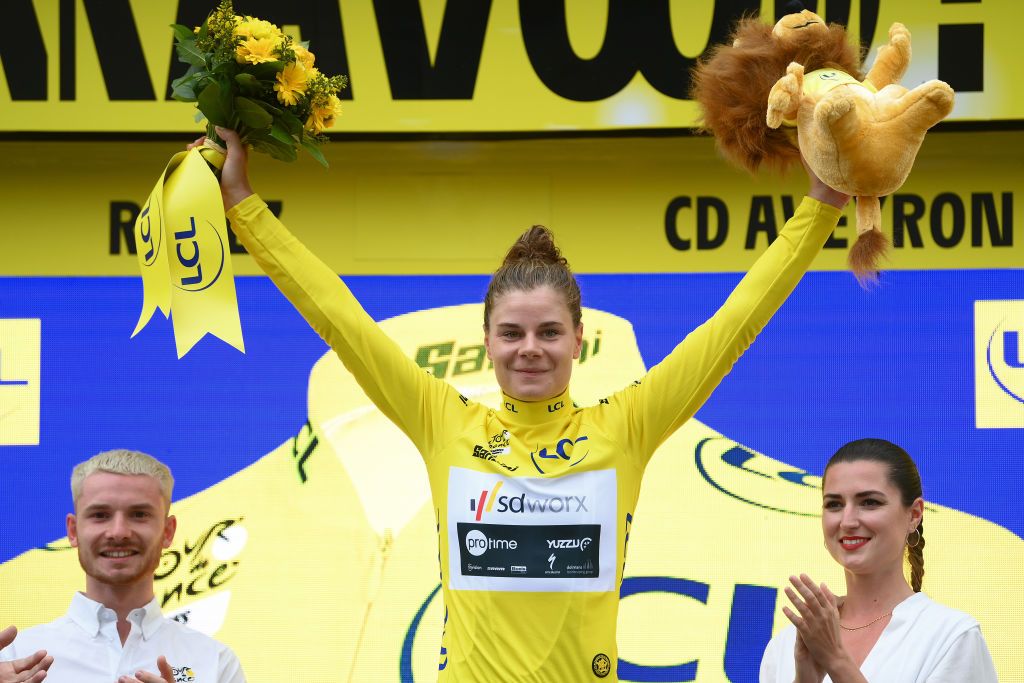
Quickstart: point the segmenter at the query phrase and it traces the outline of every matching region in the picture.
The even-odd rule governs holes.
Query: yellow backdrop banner
[[[692,127],[697,123],[697,107],[688,97],[690,67],[711,45],[724,41],[736,18],[757,11],[770,23],[785,3],[774,0],[665,0],[640,3],[633,0],[531,0],[457,3],[440,0],[383,3],[309,0],[299,3],[265,3],[257,12],[299,39],[309,41],[324,72],[349,74],[352,86],[341,94],[348,99],[337,133],[543,132]],[[216,4],[215,0],[126,0],[122,2],[20,0],[3,4],[0,14],[8,35],[18,37],[0,49],[0,132],[181,132],[197,130],[191,105],[171,100],[169,83],[186,69],[173,55],[171,23],[197,25]],[[932,78],[946,80],[958,93],[952,121],[1024,120],[1024,94],[1018,86],[1019,34],[1024,6],[1016,0],[961,2],[929,0],[849,0],[816,3],[825,20],[845,24],[852,37],[873,50],[886,42],[888,28],[895,20],[906,24],[913,36],[914,59],[903,83],[911,86]]]

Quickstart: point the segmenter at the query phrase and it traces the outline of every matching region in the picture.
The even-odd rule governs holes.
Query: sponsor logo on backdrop
[[[992,300],[988,301],[975,301],[974,312],[975,358],[975,415],[977,428],[1024,428],[1024,300]]]
[[[821,505],[820,478],[805,471],[791,467],[753,452],[726,438],[705,438],[698,443],[695,450],[695,466],[705,482],[722,494],[755,507],[798,516],[820,517]]]
[[[41,321],[37,319],[2,319],[0,323],[0,445],[38,445],[40,428]]]
[[[169,617],[209,635],[215,634],[224,622],[229,606],[229,591],[225,588],[238,576],[243,551],[248,541],[248,530],[242,525],[243,517],[218,520],[197,536],[184,538],[181,543],[164,551],[155,574],[156,591],[161,600],[161,607]]]

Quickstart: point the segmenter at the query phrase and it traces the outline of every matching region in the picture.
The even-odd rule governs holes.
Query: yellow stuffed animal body
[[[893,193],[905,182],[927,131],[953,111],[954,91],[943,81],[930,80],[910,90],[898,84],[911,60],[910,32],[898,21],[889,29],[889,43],[881,48],[875,63],[863,82],[838,69],[819,69],[806,74],[802,64],[791,62],[786,73],[770,90],[765,123],[773,129],[785,124],[796,125],[798,144],[809,166],[826,184],[857,198],[857,224],[858,240],[850,255],[850,264],[860,278],[873,274],[888,244],[880,229],[880,197]],[[801,41],[808,32],[823,30],[825,25],[815,13],[806,10],[782,18],[772,31],[779,42]]]
[[[910,32],[900,22],[891,25],[888,44],[879,50],[877,59],[867,75],[862,77],[859,52],[840,25],[828,25],[811,10],[786,15],[772,27],[751,16],[738,22],[729,44],[719,45],[694,69],[692,97],[701,105],[703,127],[714,135],[719,148],[727,158],[752,172],[767,164],[783,171],[803,157],[812,170],[827,184],[857,198],[857,241],[850,253],[850,266],[861,281],[873,277],[889,243],[880,230],[880,197],[896,191],[906,180],[927,130],[952,112],[954,91],[946,84],[935,79],[910,90],[898,84],[911,60]]]

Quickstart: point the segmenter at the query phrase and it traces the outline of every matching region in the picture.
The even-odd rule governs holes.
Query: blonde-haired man
[[[73,468],[71,485],[75,512],[66,516],[68,536],[86,576],[86,590],[73,596],[69,611],[58,620],[25,630],[14,643],[0,652],[0,660],[23,658],[44,648],[54,660],[44,678],[51,683],[148,683],[246,683],[238,659],[228,647],[177,622],[164,618],[154,592],[154,575],[164,549],[170,546],[177,526],[176,517],[169,515],[174,480],[168,468],[151,456],[134,451],[116,450],[101,453]]]

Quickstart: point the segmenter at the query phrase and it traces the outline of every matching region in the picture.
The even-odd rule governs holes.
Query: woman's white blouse
[[[969,615],[936,603],[922,593],[916,593],[895,607],[889,623],[859,669],[869,683],[997,683],[997,677],[991,657],[977,622]],[[793,683],[795,674],[794,650],[797,630],[790,625],[773,637],[765,651],[760,668],[760,683]],[[833,683],[827,675],[823,683]]]

